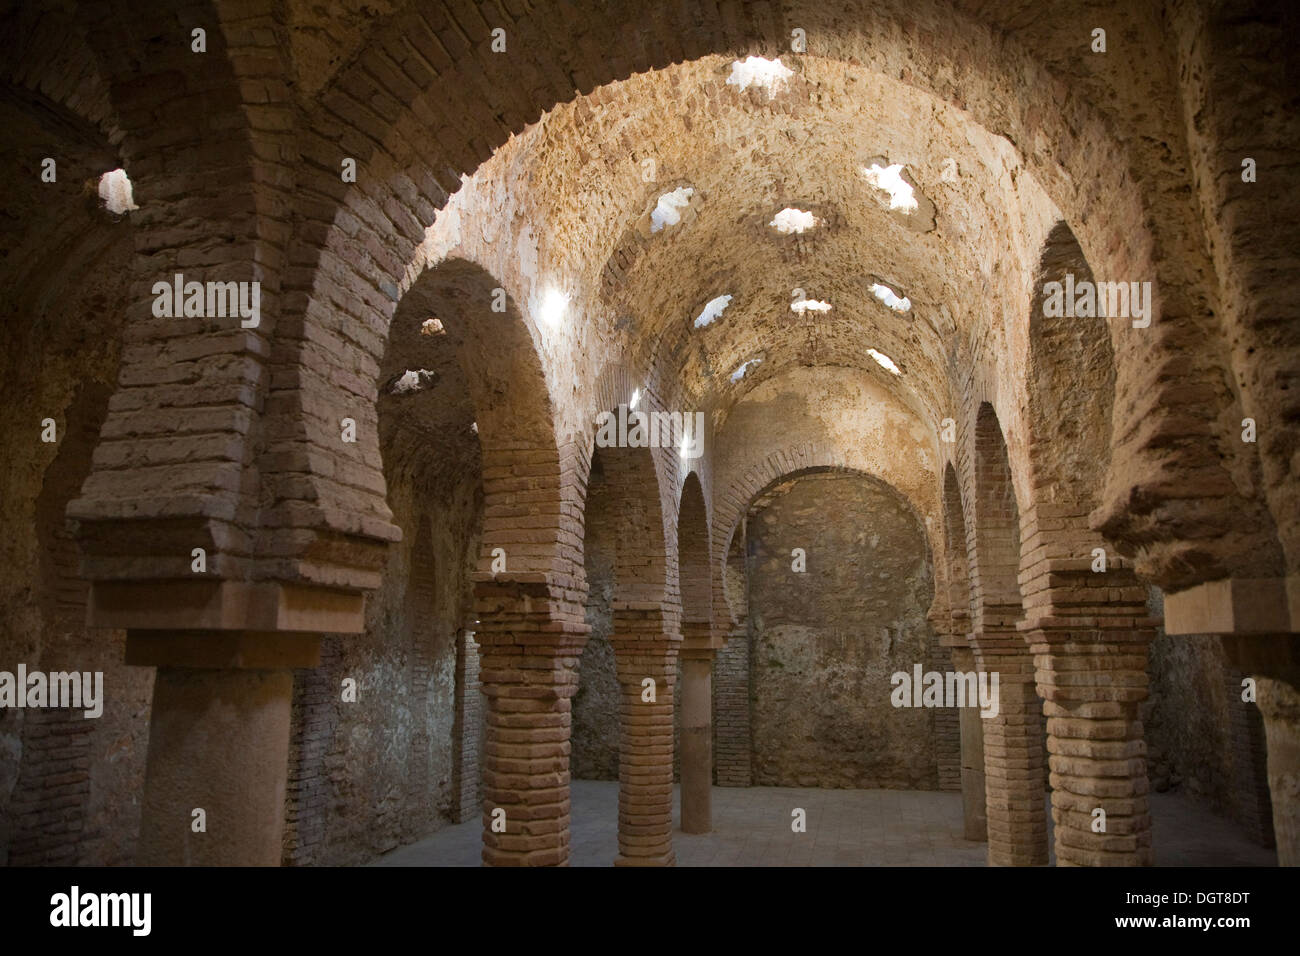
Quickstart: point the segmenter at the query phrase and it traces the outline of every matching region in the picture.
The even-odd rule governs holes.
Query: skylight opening
[[[786,207],[777,213],[769,225],[782,234],[801,234],[815,227],[819,221],[812,212],[798,209],[794,207]]]
[[[423,389],[432,387],[436,382],[436,373],[426,369],[406,370],[403,375],[396,380],[391,389],[391,394],[398,395],[412,393]]]
[[[902,179],[901,173],[904,168],[902,164],[892,164],[883,167],[873,161],[871,165],[861,167],[860,172],[870,185],[887,193],[890,198],[889,208],[908,214],[916,211],[919,205],[913,187]]]
[[[832,307],[829,302],[812,299],[801,299],[791,303],[791,311],[801,314],[809,311],[818,312],[828,312]]]
[[[868,348],[867,352],[879,365],[894,375],[901,375],[901,371],[891,358],[879,351],[873,348]]]
[[[133,201],[133,192],[132,185],[124,169],[119,168],[102,174],[98,184],[98,193],[109,211],[117,216],[139,208]]]
[[[693,187],[683,186],[664,194],[660,196],[651,215],[651,232],[656,233],[667,227],[678,225],[681,220],[681,211],[687,207],[694,192]]]
[[[878,282],[871,285],[870,290],[876,297],[880,301],[889,308],[897,312],[908,312],[911,308],[910,300],[905,296],[900,297],[892,288]]]
[[[734,61],[726,84],[736,86],[742,93],[751,86],[757,86],[767,91],[769,99],[774,98],[778,92],[785,88],[794,71],[785,66],[779,59],[769,60],[759,56],[751,55],[744,59]]]
[[[730,294],[725,294],[709,301],[694,322],[694,328],[704,328],[719,318],[734,297]]]
[[[543,295],[539,311],[539,318],[542,324],[550,328],[557,328],[563,321],[569,300],[568,296],[558,288],[550,287]]]
[[[740,381],[751,369],[762,362],[762,358],[753,358],[741,364],[730,376],[730,381],[733,383]]]

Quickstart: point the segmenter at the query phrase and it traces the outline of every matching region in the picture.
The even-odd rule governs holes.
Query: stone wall
[[[892,707],[890,674],[901,670],[910,676],[916,663],[930,670],[931,631],[925,617],[932,598],[932,572],[920,520],[895,491],[874,480],[853,475],[815,474],[780,483],[760,499],[748,518],[751,663],[753,671],[753,716],[754,784],[780,786],[936,789],[938,782],[933,709]],[[793,572],[791,550],[805,548],[807,572]]]
[[[365,634],[324,637],[320,669],[296,671],[284,862],[293,865],[346,865],[360,863],[473,815],[477,797],[477,753],[481,722],[477,700],[477,653],[465,643],[463,630],[473,622],[467,576],[477,552],[482,500],[476,474],[437,490],[400,485],[390,490],[389,502],[405,538],[389,552],[383,588],[368,600]],[[473,678],[474,693],[460,693],[457,673]],[[356,680],[356,702],[344,701],[345,679]]]
[[[1242,700],[1244,676],[1229,665],[1218,635],[1165,635],[1162,630],[1149,649],[1150,694],[1142,709],[1151,789],[1157,792],[1171,791],[1191,796],[1219,814],[1233,819],[1262,846],[1273,846],[1271,810],[1266,777],[1262,718],[1255,703]],[[1153,590],[1153,606],[1159,612],[1160,593]]]
[[[0,305],[0,414],[13,429],[0,479],[0,670],[103,672],[103,714],[86,719],[83,709],[0,709],[0,865],[114,865],[134,862],[153,678],[153,669],[127,667],[123,660],[124,632],[86,628],[87,585],[80,577],[75,527],[64,512],[88,473],[118,374],[124,306],[132,247],[130,227],[89,201],[79,204],[65,222],[58,263],[35,263],[5,246],[6,269],[31,268]],[[14,220],[16,204],[43,201],[34,180],[15,185],[4,201],[6,219]],[[56,442],[41,441],[44,419],[54,419]],[[77,193],[83,184],[69,182],[62,190]],[[11,131],[16,120],[5,110],[4,120]]]

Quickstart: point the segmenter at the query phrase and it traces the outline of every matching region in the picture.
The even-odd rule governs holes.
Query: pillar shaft
[[[478,611],[479,681],[483,696],[484,743],[481,758],[483,841],[482,864],[496,866],[568,866],[570,839],[570,782],[569,765],[572,698],[577,689],[578,659],[588,631],[581,609],[562,586],[539,580],[509,580],[495,576],[476,581],[476,607]]]
[[[1139,629],[1075,633],[1036,629],[1027,633],[1035,651],[1038,688],[1045,699],[1056,860],[1058,865],[1152,865],[1146,748],[1139,709],[1148,692],[1147,647],[1154,631]]]
[[[983,730],[989,865],[1045,865],[1048,861],[1044,775],[1042,710],[1034,683],[1033,662],[1023,638],[1013,632],[986,632],[971,636],[979,671],[998,674],[999,691],[997,715],[981,718]]]
[[[699,834],[711,831],[712,747],[712,697],[711,680],[713,651],[683,652],[681,700],[682,713],[680,774],[681,780],[681,827],[684,833]]]
[[[241,631],[168,631],[128,630],[126,663],[156,667],[137,859],[139,865],[206,865],[275,866],[281,862],[289,753],[293,668],[319,665],[319,640],[312,635]]]
[[[619,822],[619,854],[614,863],[621,866],[670,866],[675,862],[672,844],[673,738],[673,698],[680,635],[665,632],[661,614],[615,611],[613,641],[621,702]]]
[[[989,837],[986,807],[986,783],[984,769],[983,725],[978,706],[960,707],[960,764],[963,811],[963,834],[965,839],[985,843]],[[953,647],[951,653],[954,669],[965,674],[975,670],[974,655],[969,649]]]
[[[569,854],[570,788],[569,763],[572,695],[576,692],[577,649],[560,644],[507,644],[498,640],[480,645],[480,677],[485,703],[485,730],[482,772],[484,844],[482,857],[484,865],[503,866],[568,865]]]

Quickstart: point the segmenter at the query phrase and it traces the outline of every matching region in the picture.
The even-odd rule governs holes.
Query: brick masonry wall
[[[714,742],[713,746],[715,785],[729,787],[747,787],[753,785],[750,704],[750,636],[743,630],[730,635],[715,658],[712,681]]]
[[[0,865],[113,865],[133,863],[148,736],[153,670],[124,665],[124,632],[86,628],[87,583],[81,576],[75,524],[64,514],[91,468],[116,381],[122,347],[122,322],[132,250],[130,217],[113,217],[84,191],[87,179],[113,160],[111,151],[62,140],[68,128],[44,133],[40,149],[60,156],[58,184],[43,184],[26,176],[15,179],[2,202],[6,218],[31,224],[20,232],[26,251],[11,247],[11,237],[0,238],[0,285],[13,290],[0,299],[0,417],[15,426],[0,476],[0,670],[13,672],[21,662],[31,671],[103,672],[103,716],[87,719],[81,710],[0,710]],[[15,144],[34,134],[20,107],[0,105],[0,119]],[[58,222],[41,223],[34,206],[74,199]],[[45,418],[55,420],[56,443],[40,441]],[[60,251],[54,262],[27,254],[52,248]]]
[[[892,0],[874,5],[797,4],[785,10],[700,6],[689,31],[670,18],[629,25],[623,10],[583,0],[551,17],[545,8],[508,18],[514,57],[494,59],[484,43],[489,25],[473,5],[388,8],[362,20],[292,6],[273,15],[255,3],[220,9],[200,68],[182,44],[159,46],[155,11],[86,7],[84,29],[24,19],[13,33],[31,48],[12,60],[15,86],[43,95],[123,151],[146,203],[140,247],[128,303],[109,299],[77,321],[111,344],[122,338],[99,319],[131,315],[132,328],[110,416],[83,513],[109,519],[180,510],[231,545],[216,570],[236,577],[248,568],[255,518],[266,520],[267,570],[374,584],[378,576],[294,561],[322,541],[311,529],[290,540],[289,527],[349,526],[378,541],[389,531],[377,455],[359,465],[336,446],[335,411],[368,404],[387,311],[424,226],[466,173],[543,110],[608,80],[708,53],[783,49],[796,21],[834,57],[858,60],[870,76],[893,76],[1032,148],[996,164],[1025,184],[1040,179],[1044,193],[1027,203],[1078,224],[1099,276],[1157,279],[1159,314],[1147,333],[1117,329],[1114,455],[1101,503],[1112,538],[1139,542],[1140,569],[1177,586],[1229,573],[1276,573],[1279,566],[1259,499],[1242,506],[1261,455],[1266,489],[1287,535],[1296,529],[1289,425],[1268,431],[1256,450],[1231,439],[1243,408],[1289,411],[1269,399],[1294,349],[1293,323],[1277,323],[1266,288],[1274,260],[1258,236],[1284,235],[1295,194],[1284,174],[1272,177],[1272,220],[1259,227],[1240,197],[1238,131],[1256,130],[1277,100],[1255,95],[1277,58],[1251,61],[1252,82],[1237,84],[1232,46],[1253,37],[1232,3],[1202,23],[1195,4],[1171,4],[1179,46],[1162,42],[1168,22],[1140,5],[1118,12],[1111,32],[1155,52],[1131,70],[1117,72],[1074,54],[1090,13],[1063,14],[1047,27],[1023,8]],[[986,371],[947,390],[941,364],[928,377],[920,354],[910,376],[930,380],[927,401],[954,391],[964,409],[987,397],[999,407],[1018,481],[1029,483],[1032,427],[1018,415],[1028,370],[1019,324],[961,315],[957,365]],[[265,278],[267,326],[255,335],[147,318],[148,282],[182,262],[226,278],[247,278],[253,263]],[[1016,311],[1034,236],[1003,235],[996,220],[981,231],[994,241],[974,254],[969,300],[991,316]],[[554,364],[529,380],[537,400],[599,350],[615,353],[644,331],[616,309],[583,302],[594,326],[557,345]],[[13,588],[0,595],[16,622],[4,643],[20,656],[41,652],[52,622],[20,595],[33,579],[31,554],[6,541]],[[617,238],[576,232],[539,253],[546,266],[591,260],[584,291],[591,294]],[[95,541],[128,544],[134,572],[148,578],[185,560],[157,555],[156,537],[108,526]],[[401,693],[414,697],[436,669],[427,636],[413,635],[411,662],[383,658]],[[572,475],[567,473],[556,569],[579,560]],[[0,732],[0,795],[14,788],[23,737],[11,719]],[[521,476],[498,460],[498,517],[517,504],[516,491],[552,465]],[[510,217],[519,235],[495,244],[502,261],[517,258],[546,209]],[[26,528],[33,485],[5,495],[5,528]],[[46,452],[14,442],[20,486],[47,465]],[[593,388],[578,377],[556,416],[572,425]],[[357,154],[366,175],[355,190],[339,184],[337,158]],[[141,712],[132,708],[124,765],[142,759]],[[327,651],[345,669],[367,654],[363,640]],[[562,170],[550,179],[531,192],[569,203]],[[562,66],[550,54],[558,42],[575,39],[582,54]],[[506,277],[524,300],[541,270]],[[1295,140],[1286,125],[1273,124],[1265,148]],[[176,442],[175,420],[196,415],[195,434]],[[593,163],[578,181],[605,200]],[[211,10],[187,3],[170,21],[200,18]],[[532,144],[550,145],[561,124],[548,122]],[[15,349],[7,355],[57,353],[47,342]],[[44,396],[13,419],[63,404]],[[282,513],[258,516],[259,501],[285,502]],[[522,335],[500,352],[533,355]],[[586,99],[568,112],[588,122],[594,106]],[[101,554],[96,574],[126,568]],[[64,217],[69,205],[50,202],[47,220]],[[207,520],[223,506],[235,514],[228,522]],[[1284,24],[1272,23],[1260,36],[1287,35]],[[597,220],[626,220],[611,204]],[[183,98],[167,79],[187,75]],[[631,193],[610,179],[608,195]],[[609,164],[635,176],[635,163]]]
[[[576,779],[617,780],[619,767],[620,702],[614,649],[610,639],[613,627],[614,573],[616,547],[613,510],[619,503],[610,500],[602,471],[595,471],[589,482],[585,526],[584,555],[588,590],[585,618],[591,629],[579,661],[578,688],[573,700],[570,761],[571,776]]]
[[[390,552],[384,587],[368,600],[366,634],[324,638],[321,668],[296,673],[283,862],[295,865],[347,865],[366,861],[467,817],[477,817],[478,738],[481,733],[476,650],[457,648],[458,634],[470,611],[468,573],[478,547],[476,524],[482,511],[475,474],[435,490],[399,485],[390,490],[389,499],[404,530],[404,541]],[[356,680],[356,703],[342,701],[343,679]],[[437,500],[444,507],[422,512],[423,503]]]

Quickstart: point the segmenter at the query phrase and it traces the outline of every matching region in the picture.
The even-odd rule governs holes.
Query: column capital
[[[682,643],[678,654],[681,658],[712,660],[722,643],[721,637],[717,636],[710,622],[684,622],[681,627]]]
[[[133,630],[186,631],[236,631],[334,633],[363,633],[365,628],[364,593],[289,582],[249,582],[230,580],[196,580],[139,581],[93,581],[87,605],[87,627]]]
[[[238,670],[286,670],[318,667],[320,663],[320,637],[316,634],[276,631],[228,631],[194,630],[161,631],[148,629],[129,629],[126,634],[125,663],[132,666]]]
[[[1170,634],[1300,634],[1300,574],[1275,578],[1227,578],[1203,583],[1181,591],[1164,595],[1165,631]]]

